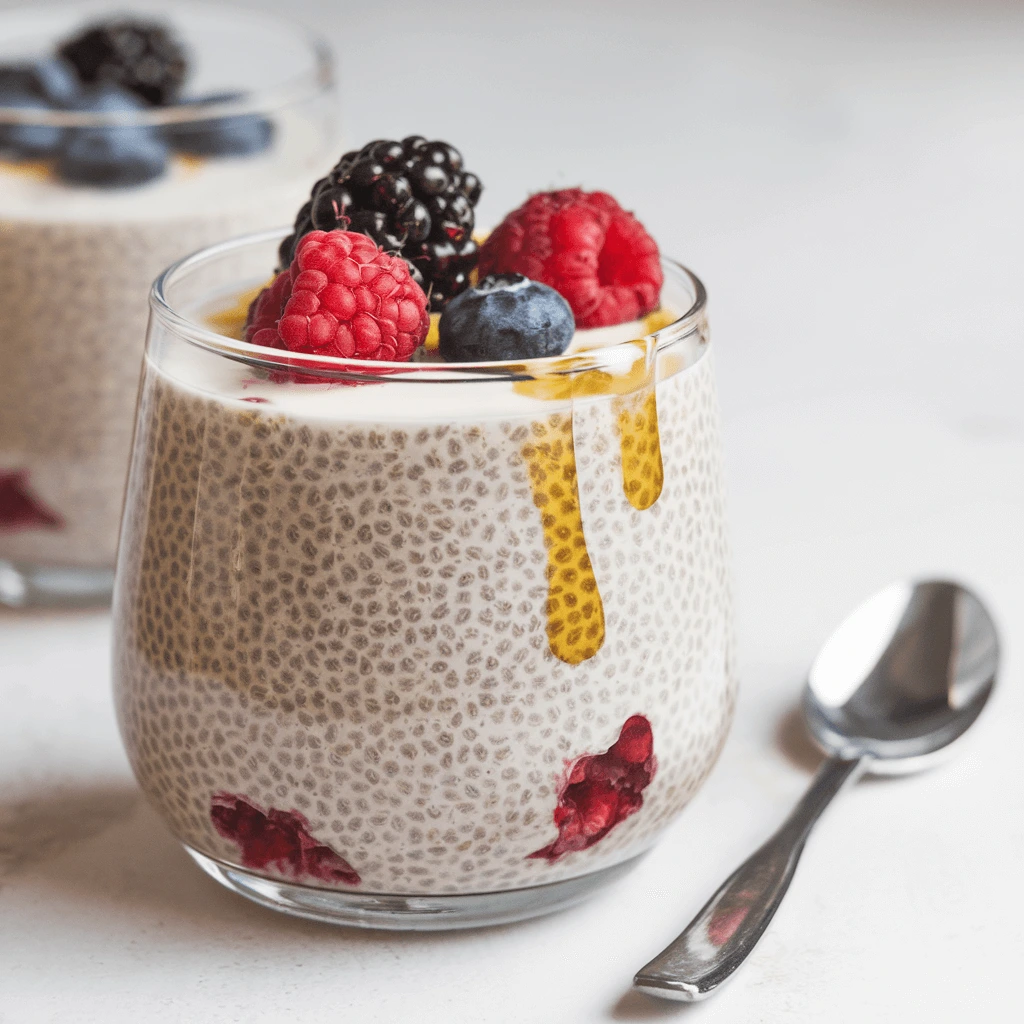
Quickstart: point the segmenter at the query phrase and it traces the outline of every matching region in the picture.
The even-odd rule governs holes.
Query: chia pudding
[[[171,270],[159,287],[141,388],[115,590],[115,685],[120,727],[136,777],[177,838],[207,867],[338,895],[451,896],[506,893],[587,876],[638,857],[683,809],[712,768],[732,720],[736,687],[714,372],[700,282],[667,260],[654,299],[659,317],[576,331],[563,356],[510,364],[371,363],[231,340],[203,328],[203,312],[228,300],[193,283],[228,255],[269,250],[273,240],[255,238]],[[294,295],[310,274],[294,267]]]
[[[285,74],[299,72],[305,60],[310,84],[286,93],[252,85],[269,38],[296,35],[275,20],[208,7],[172,10],[169,23],[181,33],[198,78],[197,97],[149,107],[130,94],[129,86],[75,82],[73,94],[60,100],[37,97],[54,69],[73,79],[75,71],[61,56],[0,64],[0,107],[39,117],[40,123],[0,124],[0,340],[5,369],[0,378],[0,563],[27,573],[38,567],[111,571],[114,561],[148,310],[146,298],[152,279],[173,260],[226,237],[287,222],[330,147],[330,88],[314,78],[329,73],[304,39],[294,45]],[[63,39],[80,27],[78,11],[4,14],[5,52],[20,37]],[[217,54],[230,27],[237,49],[218,78]]]

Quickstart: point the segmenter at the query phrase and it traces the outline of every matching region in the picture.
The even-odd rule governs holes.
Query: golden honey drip
[[[679,314],[669,307],[663,307],[645,316],[642,321],[643,331],[644,335],[649,335],[668,327],[681,317]]]
[[[620,446],[623,487],[626,498],[634,508],[640,511],[648,509],[656,502],[662,492],[664,476],[658,421],[656,392],[653,386],[621,402],[617,418]]]
[[[225,337],[243,341],[245,326],[250,306],[262,291],[271,284],[272,280],[253,289],[248,290],[239,295],[232,305],[210,314],[206,318],[206,324]]]
[[[664,481],[655,387],[656,367],[649,359],[648,342],[643,339],[625,343],[638,346],[638,356],[625,371],[615,373],[596,368],[577,372],[558,373],[558,361],[552,362],[550,374],[515,382],[512,387],[519,393],[536,399],[567,401],[579,397],[619,396],[615,404],[619,437],[624,494],[631,505],[641,511],[648,509],[656,502],[662,492]],[[679,317],[671,309],[661,308],[643,319],[641,326],[648,336],[673,323]],[[668,354],[661,356],[663,375],[670,376],[683,367],[680,355]],[[575,362],[579,363],[579,354],[592,351],[584,347],[578,347]]]
[[[566,401],[574,398],[622,395],[630,395],[645,384],[650,377],[642,354],[632,365],[628,371],[614,374],[598,369],[584,370],[574,373],[557,374],[515,381],[512,386],[516,392],[536,399]]]
[[[532,439],[523,446],[522,453],[528,467],[534,502],[540,513],[548,560],[547,636],[551,653],[566,664],[576,665],[594,656],[602,645],[605,637],[604,609],[586,545],[579,498],[571,413],[532,423]]]

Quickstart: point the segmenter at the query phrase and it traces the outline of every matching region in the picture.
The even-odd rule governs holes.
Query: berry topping
[[[74,69],[64,61],[54,58],[45,58],[0,66],[0,105],[8,105],[8,95],[13,94],[29,94],[54,105],[62,105],[71,99],[80,87]]]
[[[479,257],[480,275],[519,273],[553,287],[568,300],[579,328],[593,328],[627,322],[657,309],[663,277],[657,245],[637,219],[606,193],[569,189],[533,195],[526,203],[508,215],[482,246]]]
[[[197,156],[243,156],[256,154],[268,148],[273,138],[274,126],[270,120],[258,114],[236,114],[171,124],[166,128],[165,135],[173,150]],[[243,98],[243,94],[227,92],[182,101],[181,106],[201,107],[233,102]]]
[[[278,273],[270,285],[260,291],[249,307],[243,335],[244,339],[253,344],[274,348],[283,347],[277,328],[280,319],[292,291],[292,277],[290,269]]]
[[[246,329],[246,341],[299,352],[337,357],[389,361],[406,361],[425,338],[429,325],[426,297],[411,276],[405,261],[386,252],[364,234],[339,230],[327,232],[315,230],[301,238],[289,270],[279,274],[270,287],[262,292],[254,303]]]
[[[489,276],[473,287],[451,300],[441,317],[439,327],[439,348],[441,356],[448,362],[506,361],[560,355],[573,339],[575,327],[572,311],[564,298],[553,289],[517,274]]]
[[[386,250],[399,252],[410,265],[412,276],[429,293],[431,310],[441,311],[450,299],[468,287],[469,275],[476,263],[478,248],[472,237],[475,220],[475,207],[483,188],[476,175],[464,169],[461,153],[448,143],[412,136],[402,141],[374,140],[358,151],[347,152],[328,175],[315,184],[309,202],[299,210],[293,234],[283,241],[280,251],[281,267],[290,265],[298,240],[311,231],[341,228],[367,235]]]
[[[124,18],[98,23],[64,43],[59,50],[60,55],[75,67],[81,80],[88,84],[111,84],[123,87],[150,105],[165,105],[175,99],[186,76],[187,66],[186,50],[168,29],[158,23]]]
[[[75,128],[68,130],[56,169],[61,178],[69,183],[110,187],[139,185],[158,177],[164,172],[168,157],[167,146],[155,129],[147,126],[114,124],[102,127]],[[132,114],[142,108],[142,104],[134,95],[114,86],[100,86],[86,91],[69,103],[69,109],[95,112]]]
[[[57,164],[57,172],[65,181],[74,184],[114,187],[140,185],[159,177],[165,170],[167,155],[166,145],[139,129],[123,128],[109,129],[83,129],[76,132],[66,146]]]
[[[56,126],[26,123],[0,123],[0,154],[8,154],[17,159],[33,159],[51,156],[59,149],[63,136],[62,130]],[[0,85],[0,106],[31,111],[45,111],[51,109],[49,103],[28,90]]]

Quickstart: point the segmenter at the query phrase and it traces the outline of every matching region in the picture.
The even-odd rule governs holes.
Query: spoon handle
[[[728,878],[685,930],[662,952],[636,974],[633,985],[652,995],[689,1002],[704,999],[732,975],[753,949],[773,917],[788,888],[810,830],[833,797],[866,766],[866,758],[849,760],[832,758],[823,763],[806,793],[777,832]]]

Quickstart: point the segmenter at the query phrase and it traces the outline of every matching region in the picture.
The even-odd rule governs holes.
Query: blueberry
[[[74,128],[67,132],[56,169],[60,177],[69,183],[107,187],[122,187],[142,184],[160,176],[165,170],[168,157],[167,145],[155,128],[143,125],[110,125]],[[132,113],[144,108],[143,103],[132,94],[116,86],[104,85],[84,91],[69,104],[69,109],[100,113]]]
[[[60,127],[48,125],[12,122],[0,123],[0,150],[20,159],[34,159],[52,156],[60,147],[64,133]],[[48,111],[52,109],[51,105],[41,98],[15,86],[0,84],[0,106],[28,111]]]
[[[271,145],[274,134],[274,123],[263,115],[248,113],[170,124],[165,130],[166,138],[173,149],[191,155],[207,157],[224,156],[250,156],[264,151]],[[242,97],[242,93],[220,93],[183,101],[182,106],[198,106],[236,101]]]
[[[143,129],[122,127],[109,128],[88,128],[77,131],[65,147],[56,168],[61,178],[72,184],[118,187],[140,185],[159,177],[166,168],[168,152],[165,144]]]
[[[131,93],[115,85],[106,84],[87,88],[73,96],[66,105],[67,109],[75,111],[102,113],[130,113],[144,109],[144,104]]]
[[[26,92],[50,103],[60,106],[69,102],[80,90],[81,86],[73,67],[59,58],[45,58],[0,66],[0,95],[8,88]]]
[[[574,336],[575,324],[572,312],[566,300],[554,289],[516,274],[488,276],[476,286],[453,297],[443,312],[439,326],[439,350],[445,360],[451,362],[505,361],[554,356],[563,353]]]
[[[42,96],[51,102],[60,105],[67,105],[80,91],[82,86],[73,67],[65,61],[58,58],[45,58],[35,62],[34,73],[38,88]]]

